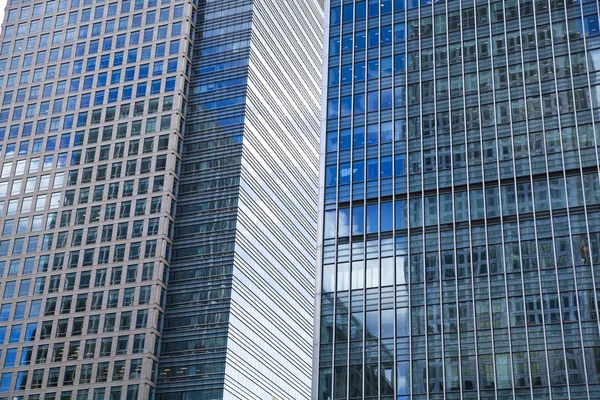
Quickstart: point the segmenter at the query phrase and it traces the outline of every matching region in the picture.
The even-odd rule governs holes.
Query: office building
[[[314,301],[314,278],[322,42],[322,6],[315,0],[282,3],[269,0],[203,1],[159,0],[67,0],[29,1],[9,0],[0,39],[0,399],[91,400],[265,398],[291,399],[310,398]]]
[[[320,239],[318,244],[317,301],[313,395],[314,399],[600,399],[598,288],[600,281],[600,184],[598,175],[600,134],[600,42],[597,1],[511,0],[500,1],[332,0],[325,7],[325,87],[321,153]]]

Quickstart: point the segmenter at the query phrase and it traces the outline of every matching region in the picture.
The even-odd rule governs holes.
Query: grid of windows
[[[0,396],[23,399],[133,399],[153,397],[157,372],[157,355],[165,301],[165,280],[173,227],[172,209],[177,192],[181,147],[180,120],[186,82],[188,36],[192,5],[176,0],[124,0],[112,2],[87,0],[9,1],[0,40],[0,249]]]
[[[597,1],[511,0],[500,1],[332,0],[329,6],[327,68],[323,156],[323,225],[318,311],[316,393],[318,399],[594,399],[600,397],[598,289],[600,254],[600,191],[598,149],[600,138],[600,37]]]

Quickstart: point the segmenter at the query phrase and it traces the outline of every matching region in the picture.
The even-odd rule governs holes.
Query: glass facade
[[[167,301],[168,310],[165,320],[159,371],[159,399],[223,398],[229,315],[236,229],[236,222],[245,113],[252,13],[252,0],[227,1],[232,11],[221,13],[223,2],[205,3],[198,8],[198,16],[203,22],[195,32],[185,124],[185,138],[183,144],[182,171],[177,203],[173,253],[171,263]]]
[[[155,0],[8,0],[0,41],[0,400],[61,400],[212,399],[256,396],[292,400],[310,395],[318,166],[319,113],[323,10],[316,0],[300,0],[288,5],[265,0],[203,1]]]
[[[600,193],[598,146],[600,142],[600,36],[597,1],[513,0],[496,1],[332,0],[326,6],[326,54],[321,186],[314,377],[313,397],[319,399],[600,399],[600,336],[598,314],[600,267]]]

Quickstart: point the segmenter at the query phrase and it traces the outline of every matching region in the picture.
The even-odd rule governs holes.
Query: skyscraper
[[[63,400],[136,399],[309,398],[311,379],[315,249],[322,42],[322,6],[315,0],[284,2],[265,0],[206,1],[154,0],[115,1],[71,0],[28,1],[9,0],[0,42],[0,360],[0,399]]]
[[[600,194],[598,146],[600,142],[600,42],[597,1],[509,0],[500,1],[332,0],[325,6],[325,111],[322,130],[320,219],[313,398],[320,399],[600,399],[599,332],[598,309],[600,274]]]

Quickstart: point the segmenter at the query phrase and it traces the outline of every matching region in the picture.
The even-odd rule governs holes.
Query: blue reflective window
[[[46,127],[47,123],[46,120],[41,120],[40,122],[39,120],[36,126],[36,135],[38,134],[42,134],[46,131]]]
[[[378,204],[371,204],[367,206],[367,229],[366,233],[374,233],[378,232],[379,228]]]
[[[150,46],[145,46],[147,47],[143,47],[141,51],[141,60],[147,60],[151,59],[151,55],[152,47]]]
[[[368,0],[368,11],[369,17],[371,17],[379,15],[380,1],[381,0]]]
[[[399,154],[395,156],[394,170],[394,174],[397,176],[401,176],[405,174],[405,155],[403,154]]]
[[[381,0],[381,13],[384,14],[391,13],[392,11],[392,0]]]
[[[392,27],[390,24],[389,26],[385,26],[381,27],[381,36],[380,40],[381,44],[385,45],[386,44],[391,44],[393,35],[392,34]]]
[[[96,58],[94,57],[95,58],[90,58],[87,60],[86,67],[86,72],[94,71],[96,68]]]
[[[364,132],[364,126],[354,127],[353,138],[353,144],[355,148],[364,146],[364,141],[365,137]]]
[[[83,66],[83,62],[82,60],[78,60],[73,63],[73,74],[77,74],[82,72]]]
[[[355,94],[354,97],[354,113],[357,114],[361,114],[365,112],[365,96],[364,92],[359,94]]]
[[[356,19],[365,19],[367,16],[367,6],[366,2],[362,1],[358,1],[357,3],[356,1],[356,7],[355,11],[356,15]]]
[[[351,130],[349,129],[344,129],[340,131],[340,150],[347,149],[351,148]]]
[[[178,60],[176,59],[169,59],[167,63],[167,73],[169,73],[176,72],[176,71],[178,67]]]
[[[124,53],[122,52],[118,52],[114,54],[113,65],[114,66],[119,66],[123,64]]]
[[[0,392],[8,392],[10,389],[12,378],[12,372],[8,372],[10,373],[4,373],[1,375],[0,382]]]
[[[157,94],[161,92],[161,81],[160,79],[158,80],[153,80],[151,84],[151,89],[150,94]]]
[[[340,23],[340,7],[331,7],[330,12],[330,23],[331,25],[335,25]]]
[[[352,109],[352,96],[346,96],[341,98],[341,103],[340,112],[342,117],[349,116],[351,115]]]
[[[392,62],[392,57],[385,57],[381,59],[381,76],[387,76],[392,75],[393,71]]]
[[[377,111],[379,108],[379,92],[375,91],[367,93],[367,109],[369,112],[373,111]]]
[[[364,179],[364,161],[354,161],[353,166],[353,182],[362,182]]]
[[[89,47],[88,54],[95,54],[98,52],[99,48],[99,39],[98,41],[97,39],[90,42]]]
[[[102,105],[104,101],[105,91],[97,91],[96,93],[95,91],[94,103],[95,107],[97,105]]]
[[[84,78],[83,79],[83,90],[91,89],[94,85],[94,75],[89,75]]]
[[[342,237],[343,236],[348,236],[350,233],[349,225],[350,219],[350,208],[339,208],[338,227],[338,236]],[[342,287],[346,285],[338,285],[338,290],[347,290],[347,288]]]
[[[127,62],[128,63],[135,63],[137,60],[137,49],[131,49],[128,51]]]
[[[342,66],[342,79],[341,77],[342,84],[347,84],[352,82],[352,64],[349,64]],[[329,69],[329,86],[337,86],[340,81],[340,69],[337,67]]]
[[[82,25],[84,26],[80,26],[79,30],[78,39],[86,39],[88,36],[88,25]]]
[[[136,92],[136,96],[137,98],[146,96],[147,90],[147,84],[148,83],[145,82],[137,84]]]
[[[390,338],[394,336],[394,326],[395,314],[393,309],[387,309],[381,311],[381,330],[380,328],[382,338]],[[388,272],[387,268],[384,272],[384,267],[388,267],[390,264],[384,264],[384,261],[382,259],[382,278],[381,285],[389,285],[393,284],[393,271],[392,274],[392,283],[388,280],[384,281],[383,278],[385,278],[384,274]],[[382,384],[381,391],[385,390],[387,392],[391,389],[393,389],[393,381],[389,380],[387,384]],[[393,374],[393,367],[390,366],[389,372]]]
[[[90,106],[91,96],[90,92],[81,96],[80,104],[80,108],[86,108]]]
[[[385,202],[381,204],[381,231],[389,231],[394,229],[393,218],[393,202]]]
[[[336,55],[340,53],[340,38],[338,37],[334,37],[330,39],[329,50],[330,55]]]
[[[381,143],[391,143],[393,140],[393,126],[391,122],[384,122],[381,124],[380,133],[380,139]]]
[[[7,349],[5,357],[4,368],[11,368],[15,366],[17,350],[17,348]]]
[[[149,75],[149,64],[142,64],[144,65],[140,65],[139,69],[138,78],[139,79],[144,79],[148,77]]]
[[[600,28],[599,23],[598,16],[599,15],[595,14],[594,15],[590,15],[585,17],[584,20],[586,35],[589,36],[596,35],[600,33]]]
[[[55,94],[57,95],[61,95],[65,93],[66,91],[66,81],[64,80],[57,83],[57,86]]]
[[[367,127],[367,144],[370,145],[377,144],[379,140],[379,128],[377,124],[372,124]]]
[[[100,63],[99,68],[102,69],[108,68],[110,64],[110,55],[106,54],[107,55],[102,55],[100,58]]]
[[[337,183],[337,165],[333,164],[335,165],[330,165],[326,166],[325,173],[325,182],[326,186],[335,186]]]
[[[173,77],[165,79],[165,92],[171,92],[175,90],[175,78],[173,75]]]
[[[369,79],[378,78],[380,73],[379,64],[379,59],[373,59],[368,62],[367,75]]]
[[[334,99],[330,99],[328,102],[327,108],[327,112],[328,118],[337,118],[338,116],[338,99],[336,98]]]
[[[3,304],[0,308],[0,322],[5,322],[9,320],[11,309],[11,304]],[[7,246],[9,242],[10,241],[6,241]]]
[[[350,183],[351,171],[350,163],[342,163],[338,166],[340,167],[339,176],[339,184],[348,184]]]
[[[70,147],[70,144],[71,134],[63,134],[62,136],[61,134],[60,147],[61,149]]]
[[[38,153],[42,151],[43,141],[43,139],[37,139],[35,140],[34,141],[32,150],[32,154],[34,154]]]
[[[378,179],[379,167],[379,161],[377,158],[367,159],[367,179],[370,180],[374,180]]]
[[[125,82],[131,81],[135,80],[135,67],[130,67],[125,70]]]
[[[406,222],[404,219],[405,215],[406,203],[404,200],[400,200],[396,201],[396,229],[401,229],[406,228]]]
[[[154,30],[153,28],[149,28],[144,30],[143,39],[144,42],[150,42],[153,40]]]
[[[153,68],[153,76],[157,76],[162,75],[163,71],[163,67],[164,63],[163,61],[157,61],[159,62],[155,62]]]
[[[383,89],[385,90],[381,90],[381,108],[383,109],[387,109],[392,108],[393,100],[392,89]]]
[[[9,339],[9,343],[18,343],[20,340],[21,333],[22,329],[22,325],[18,324],[20,325],[14,325],[12,326],[10,335]]]
[[[396,55],[394,59],[394,71],[396,74],[400,73],[405,72],[406,69],[405,56],[404,54],[400,55]]]
[[[139,14],[135,14],[132,18],[132,27],[137,27],[141,26],[142,22],[142,15],[141,13]]]
[[[366,67],[365,62],[357,62],[359,63],[355,63],[354,73],[354,77],[355,81],[363,81],[365,78]]]
[[[121,71],[120,69],[118,70],[113,70],[111,73],[111,84],[116,84],[120,83],[121,77]]]
[[[30,310],[29,314],[29,318],[35,318],[39,317],[40,312],[41,308],[41,300],[35,300],[31,302]]]
[[[375,338],[379,337],[379,324],[378,311],[371,311],[364,313],[366,314],[365,323],[365,334],[367,339],[371,338]]]
[[[10,281],[12,282],[7,282],[5,283],[3,299],[10,299],[14,297],[14,295],[16,283],[15,281]],[[14,224],[14,220],[7,220],[5,222],[2,235],[5,236],[12,234]]]
[[[11,143],[6,146],[5,157],[6,158],[14,157],[15,153],[16,145],[15,143]]]
[[[166,51],[166,47],[165,43],[160,43],[156,45],[155,53],[155,57],[162,57],[164,56]]]
[[[107,76],[108,76],[106,72],[98,74],[97,85],[97,87],[101,87],[106,86],[107,82]]]
[[[103,51],[107,51],[112,49],[112,37],[108,37],[103,39],[103,43],[102,48]]]
[[[170,55],[177,54],[179,51],[180,44],[179,40],[175,40],[177,41],[171,41],[170,44],[169,49],[169,53]]]
[[[108,103],[112,103],[117,101],[118,99],[119,89],[117,88],[113,88],[109,90]]]
[[[327,141],[326,150],[327,152],[336,151],[337,149],[338,142],[338,138],[337,131],[331,131],[327,132]],[[1,277],[1,272],[0,275]]]
[[[329,71],[329,86],[337,86],[340,82],[340,69],[336,67],[334,68],[330,68]],[[343,83],[348,83],[348,81],[347,81]],[[342,80],[343,82],[343,77]]]
[[[155,23],[156,19],[156,11],[150,11],[146,13],[146,25],[152,24]],[[148,7],[152,7],[151,6],[149,1]]]
[[[89,9],[86,9],[82,10],[81,22],[88,21],[90,20],[91,14],[91,9],[87,8]]]
[[[74,117],[74,115],[72,114],[70,115],[66,115],[64,119],[63,128],[64,129],[69,129],[73,127]],[[29,243],[33,245],[33,242],[31,242]],[[32,238],[31,238],[32,240],[34,239]]]
[[[37,322],[33,322],[35,323],[29,323],[26,328],[25,336],[24,341],[26,341],[26,342],[35,340],[36,333],[37,329]]]
[[[123,48],[126,44],[126,34],[121,34],[116,37],[115,48],[120,49],[118,48]]]
[[[122,100],[130,100],[132,97],[133,86],[131,85],[123,87],[123,91]]]
[[[359,234],[364,234],[364,206],[354,206],[352,210],[352,235]]]
[[[381,157],[381,178],[388,178],[393,176],[392,160],[392,156],[387,156],[385,157]]]
[[[15,384],[15,390],[25,390],[27,383],[28,371],[19,371],[17,377]],[[28,349],[24,349],[23,351],[23,355],[25,355],[27,350]],[[22,363],[21,365],[26,365]],[[22,359],[23,361],[23,357],[22,355]]]
[[[379,30],[378,28],[368,29],[368,45],[370,48],[379,46]]]

